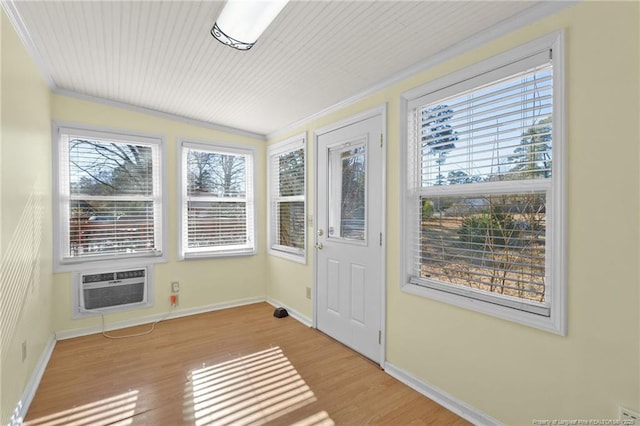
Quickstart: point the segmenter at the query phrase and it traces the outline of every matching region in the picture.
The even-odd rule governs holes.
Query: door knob
[[[320,250],[323,249],[323,244],[320,242],[319,242],[315,244],[315,247]]]
[[[318,236],[322,236],[324,233],[322,229],[318,229],[317,234]]]

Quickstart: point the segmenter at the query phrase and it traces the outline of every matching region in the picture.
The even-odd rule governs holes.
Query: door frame
[[[386,251],[387,231],[387,187],[387,103],[378,106],[314,130],[313,134],[314,148],[314,196],[313,247],[314,251],[313,262],[313,311],[312,326],[317,329],[318,303],[318,258],[316,249],[318,225],[317,221],[318,213],[318,138],[325,134],[371,118],[379,117],[382,122],[382,167],[381,171],[382,189],[382,198],[381,227],[383,236],[382,241],[382,261],[380,266],[381,286],[380,293],[381,297],[380,314],[381,321],[380,328],[381,332],[380,353],[380,366],[384,368],[386,361],[386,302],[387,298],[386,289],[386,267],[387,255]]]

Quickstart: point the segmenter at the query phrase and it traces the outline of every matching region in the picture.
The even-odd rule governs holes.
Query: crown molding
[[[543,1],[477,34],[451,46],[422,61],[417,63],[374,85],[352,96],[334,104],[304,118],[291,123],[285,127],[270,133],[264,134],[205,121],[107,99],[79,93],[58,87],[52,77],[33,41],[31,36],[24,23],[16,6],[17,0],[0,0],[0,4],[5,11],[9,19],[52,92],[58,94],[156,116],[197,126],[265,141],[274,140],[317,119],[356,103],[380,91],[455,57],[467,52],[543,18],[556,13],[569,6],[576,4],[579,0],[557,1]]]
[[[0,4],[4,10],[7,16],[27,51],[35,63],[47,85],[53,93],[105,105],[129,110],[163,118],[227,133],[256,139],[266,141],[266,135],[259,133],[245,130],[187,117],[138,106],[126,103],[76,92],[58,87],[55,82],[50,71],[46,66],[20,14],[16,5],[18,0],[0,0]]]
[[[0,4],[4,10],[18,35],[27,50],[28,53],[34,61],[42,76],[51,90],[53,90],[56,86],[51,74],[50,70],[46,67],[44,62],[40,53],[36,48],[30,33],[27,28],[16,6],[17,0],[0,0]]]
[[[306,125],[310,122],[354,104],[374,94],[427,70],[448,60],[470,51],[548,16],[556,13],[567,7],[578,3],[578,0],[569,0],[567,1],[544,1],[500,22],[495,25],[441,51],[395,74],[390,78],[383,80],[351,97],[345,99],[300,120],[294,122],[279,130],[266,134],[267,141],[271,141],[299,128]]]
[[[55,94],[74,98],[113,107],[124,109],[157,117],[181,122],[192,125],[206,128],[218,131],[256,139],[263,141],[267,140],[264,134],[259,133],[227,126],[174,114],[122,102],[80,93],[55,87],[51,90]]]

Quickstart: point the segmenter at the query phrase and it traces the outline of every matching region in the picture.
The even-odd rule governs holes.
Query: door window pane
[[[330,150],[330,210],[329,237],[365,241],[366,231],[366,151],[364,144],[356,147],[348,146]]]

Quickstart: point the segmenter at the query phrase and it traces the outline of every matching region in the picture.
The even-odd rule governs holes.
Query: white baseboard
[[[140,325],[148,324],[160,321],[188,316],[203,313],[240,306],[252,304],[266,301],[264,297],[249,298],[241,299],[193,308],[174,310],[167,313],[151,315],[139,318],[109,323],[105,324],[105,331],[115,330]],[[93,334],[102,332],[102,324],[90,327],[56,332],[56,340],[63,340]]]
[[[22,396],[15,408],[9,423],[10,426],[21,426],[25,417],[47,366],[53,352],[56,342],[55,336],[53,334],[47,343],[25,388]]]
[[[436,387],[428,384],[422,381],[413,375],[399,368],[386,361],[384,368],[387,373],[398,380],[437,403],[460,416],[475,425],[500,426],[504,424],[480,411],[474,407],[450,395]]]
[[[476,425],[503,426],[503,424],[472,406],[450,395],[436,387],[425,383],[415,376],[387,361],[384,366],[386,373],[437,403]],[[288,307],[276,299],[259,297],[242,299],[172,312],[165,314],[159,314],[131,320],[117,322],[107,325],[106,329],[110,330],[151,323],[159,320],[176,318],[256,303],[265,301],[275,307],[284,307],[288,312],[290,316],[308,327],[312,327],[313,323],[311,319],[295,310]],[[18,403],[11,418],[9,426],[20,426],[28,410],[54,349],[57,340],[61,340],[102,332],[101,326],[59,332],[51,337],[44,350],[26,386],[21,399]]]
[[[310,318],[287,306],[281,302],[275,299],[267,297],[266,302],[275,307],[282,307],[286,309],[290,316],[305,325],[309,327],[313,327],[313,322]]]

